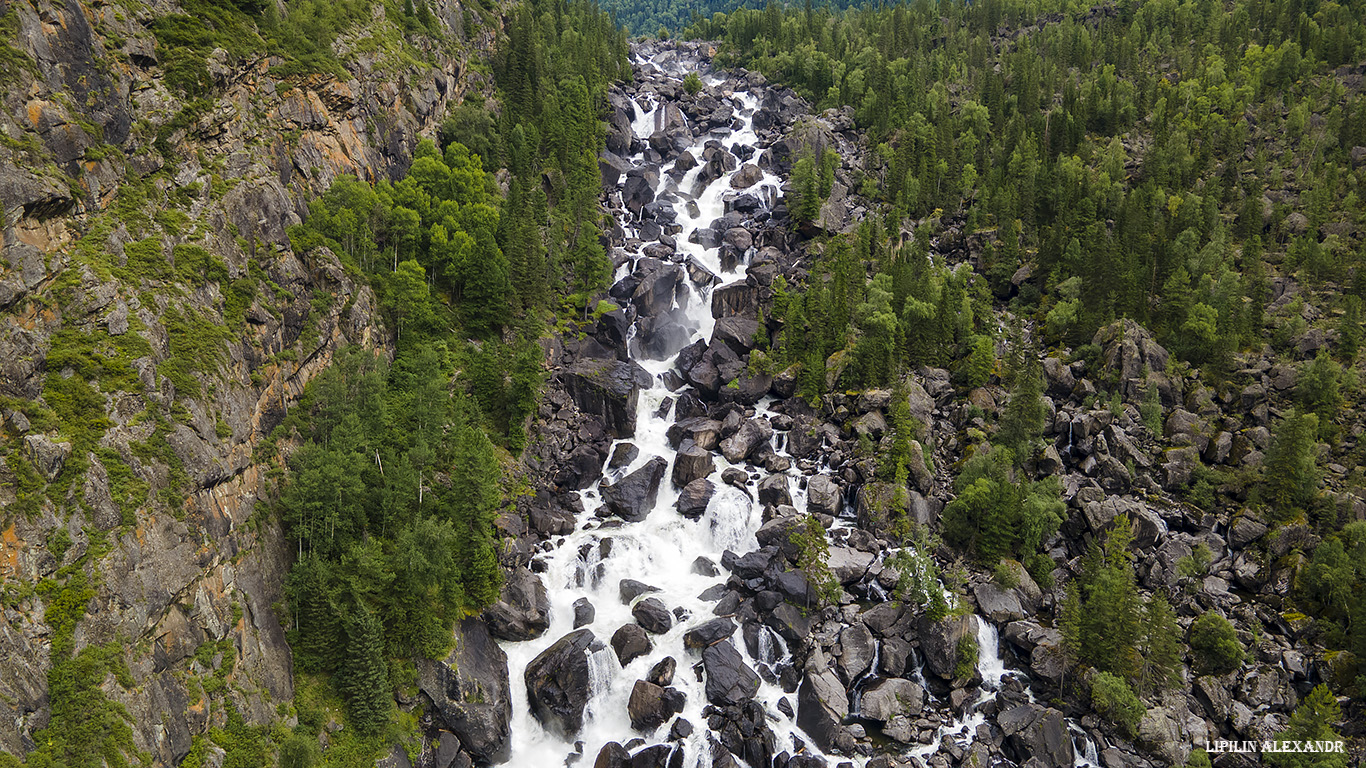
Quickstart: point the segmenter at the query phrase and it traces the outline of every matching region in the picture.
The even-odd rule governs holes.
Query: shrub
[[[690,95],[695,95],[701,91],[703,87],[703,83],[696,72],[691,72],[683,79],[683,86],[686,92]]]
[[[1005,589],[1012,589],[1018,586],[1019,582],[1019,575],[1016,569],[1017,566],[1003,559],[999,561],[993,570],[993,581],[999,586]]]
[[[975,637],[971,636],[963,636],[958,642],[956,650],[956,663],[954,673],[956,678],[964,679],[970,677],[976,669],[979,659],[980,647]]]
[[[1191,627],[1188,642],[1196,657],[1198,663],[1208,671],[1218,674],[1230,672],[1240,667],[1244,659],[1245,653],[1232,625],[1220,614],[1210,611],[1202,615]]]
[[[1096,712],[1119,727],[1131,738],[1136,737],[1139,724],[1146,711],[1139,699],[1133,692],[1123,678],[1107,672],[1099,672],[1092,682],[1092,705]]]

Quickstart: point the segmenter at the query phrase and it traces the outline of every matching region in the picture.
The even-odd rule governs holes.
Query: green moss
[[[95,451],[108,476],[111,497],[120,510],[121,524],[130,525],[136,523],[136,510],[146,503],[149,491],[149,483],[138,477],[117,451],[110,448],[102,448]]]
[[[60,564],[72,544],[70,534],[64,526],[58,526],[47,538],[46,546],[56,561]]]
[[[15,479],[11,489],[17,500],[6,509],[6,519],[13,512],[30,519],[37,514],[40,509],[46,484],[42,477],[29,461],[17,449],[5,455],[5,461]]]
[[[73,656],[75,630],[95,592],[86,573],[76,568],[63,584],[50,579],[40,584],[37,591],[45,600],[44,620],[52,630],[52,666],[48,674],[50,724],[33,737],[39,748],[29,755],[27,765],[35,767],[95,768],[100,765],[125,766],[129,755],[142,759],[134,744],[128,714],[122,705],[109,700],[99,686],[110,673],[126,689],[135,684],[124,660],[122,647],[117,643],[87,646]]]
[[[157,425],[153,433],[146,441],[131,442],[129,447],[134,456],[146,463],[155,461],[164,464],[168,469],[170,483],[158,491],[157,498],[178,520],[183,518],[184,491],[189,486],[189,477],[180,458],[171,447],[167,439],[171,431],[171,425],[158,414],[152,413]]]
[[[228,278],[228,269],[223,261],[203,248],[195,245],[181,244],[172,249],[176,275],[181,281],[196,285],[212,282],[224,283]]]
[[[178,396],[197,396],[200,391],[199,380],[192,374],[213,372],[223,360],[225,342],[232,337],[232,333],[192,310],[168,308],[162,319],[167,331],[171,356],[158,367],[159,373],[167,378],[175,387]]]
[[[125,246],[125,267],[121,270],[115,270],[115,274],[122,280],[136,284],[142,279],[155,280],[169,280],[172,276],[172,269],[164,251],[160,237],[150,237]]]
[[[166,209],[156,213],[153,218],[167,234],[174,236],[180,236],[191,223],[190,217],[182,211],[175,209]]]
[[[152,356],[151,346],[136,330],[141,328],[141,323],[130,317],[130,331],[114,337],[102,330],[86,332],[74,329],[63,329],[52,336],[46,364],[49,371],[61,372],[70,369],[81,379],[97,381],[103,391],[142,391],[142,382],[132,364],[135,359]]]

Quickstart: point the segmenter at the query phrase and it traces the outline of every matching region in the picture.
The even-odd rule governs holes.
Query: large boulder
[[[760,678],[745,662],[729,639],[706,647],[703,651],[702,656],[706,678],[705,693],[709,702],[718,706],[735,706],[753,698],[760,686]]]
[[[643,627],[638,624],[625,624],[614,633],[610,641],[611,646],[616,654],[620,663],[623,667],[638,658],[647,654],[653,650],[653,645]]]
[[[1114,322],[1098,330],[1092,343],[1101,348],[1101,358],[1105,371],[1119,381],[1122,394],[1127,401],[1137,403],[1143,397],[1146,386],[1145,373],[1165,373],[1170,354],[1155,341],[1149,332],[1133,320],[1126,319]]]
[[[646,631],[655,634],[664,634],[673,626],[673,619],[672,615],[661,601],[653,597],[649,597],[641,600],[634,605],[631,612],[633,617]]]
[[[919,626],[919,635],[922,653],[926,664],[934,674],[945,680],[953,679],[958,656],[958,647],[961,640],[968,637],[975,638],[977,629],[977,617],[973,615],[949,617],[936,622],[922,616]]]
[[[582,361],[561,371],[559,376],[566,390],[582,412],[600,417],[608,434],[619,439],[634,436],[636,407],[640,389],[649,387],[652,382],[651,376],[637,362],[612,359],[594,359]]]
[[[1074,752],[1063,715],[1060,711],[1029,702],[1006,709],[997,717],[997,723],[1016,755],[1017,762],[1023,763],[1035,757],[1044,765],[1057,766],[1072,765],[1074,761]]]
[[[681,692],[675,689],[662,687],[645,680],[636,680],[628,702],[628,712],[633,729],[644,731],[652,731],[664,723],[675,714],[682,711],[685,698]]]
[[[668,465],[666,459],[656,457],[651,459],[644,465],[616,483],[600,485],[604,511],[614,514],[629,522],[638,522],[645,519],[655,504],[661,480]]]
[[[1024,612],[1017,594],[1013,589],[1005,589],[992,582],[984,582],[976,586],[973,593],[980,611],[995,623],[1000,624],[1011,622],[1024,618]]]
[[[839,486],[826,475],[815,475],[808,480],[807,493],[807,509],[808,513],[834,516],[839,512],[842,506],[842,496]]]
[[[923,706],[924,690],[919,684],[903,679],[891,678],[878,681],[864,690],[860,699],[860,714],[868,719],[885,723],[898,716],[918,716]]]
[[[704,478],[714,471],[715,465],[710,452],[696,445],[685,447],[676,454],[671,477],[673,484],[677,487],[684,487],[695,480]]]
[[[851,684],[871,668],[877,653],[877,644],[868,628],[859,622],[843,629],[839,636],[839,653],[837,667],[840,678],[846,685]]]
[[[758,498],[761,504],[776,506],[790,505],[792,501],[788,485],[788,477],[783,474],[772,474],[760,481],[758,488]]]
[[[724,457],[732,463],[739,463],[745,460],[762,448],[767,446],[773,432],[771,424],[765,419],[745,420],[736,432],[720,442],[720,449]]]
[[[728,638],[736,631],[736,624],[728,617],[720,617],[703,623],[687,631],[684,636],[684,644],[687,649],[703,649]]]
[[[482,619],[466,618],[456,626],[456,648],[445,660],[437,661],[418,656],[418,688],[433,702],[433,713],[450,732],[455,734],[468,753],[481,763],[502,763],[510,757],[510,722],[512,710],[507,656],[495,641]]]
[[[539,636],[548,629],[550,604],[547,591],[539,576],[524,567],[519,567],[511,572],[503,586],[499,601],[484,611],[484,617],[492,634],[499,639],[511,641],[525,641]]]
[[[721,422],[702,416],[694,416],[682,419],[669,427],[666,434],[671,446],[677,450],[685,441],[691,440],[697,447],[709,451],[717,446],[720,439],[722,426]]]
[[[27,457],[40,474],[49,481],[54,480],[61,472],[72,451],[72,444],[68,442],[55,442],[46,436],[39,434],[31,434],[24,437],[24,446]]]
[[[828,668],[820,671],[809,660],[806,674],[798,690],[797,723],[823,751],[834,749],[842,727],[842,722],[849,713],[847,692],[834,672]],[[825,661],[821,653],[819,661]]]
[[[691,481],[680,491],[676,504],[677,511],[683,516],[692,519],[698,518],[705,513],[711,499],[716,491],[716,485],[709,480],[703,478]]]
[[[734,316],[757,317],[759,304],[759,293],[757,288],[751,285],[746,281],[738,281],[715,288],[712,293],[712,315],[718,318]]]
[[[584,709],[591,694],[589,652],[599,652],[593,647],[601,645],[593,632],[585,628],[567,634],[540,654],[527,666],[524,676],[530,707],[534,716],[549,730],[570,740],[582,727]]]
[[[726,344],[737,356],[747,354],[755,345],[755,339],[760,327],[757,320],[740,316],[727,316],[717,320],[713,328],[712,347],[718,342]]]

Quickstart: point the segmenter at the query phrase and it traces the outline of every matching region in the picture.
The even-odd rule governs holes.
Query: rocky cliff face
[[[0,70],[6,83],[0,101],[0,416],[1,587],[0,751],[23,755],[51,716],[48,687],[54,629],[49,619],[59,587],[77,572],[88,574],[94,593],[74,631],[74,649],[114,642],[132,677],[121,684],[110,674],[100,689],[128,709],[135,747],[163,766],[185,756],[194,736],[224,722],[231,705],[250,723],[286,715],[294,681],[279,610],[289,557],[280,529],[257,503],[279,465],[277,446],[267,439],[306,386],[342,344],[387,345],[370,293],[326,249],[301,257],[286,234],[316,195],[341,173],[374,179],[401,177],[419,137],[431,135],[450,104],[488,94],[491,84],[470,67],[491,49],[493,31],[453,1],[435,4],[444,43],[402,35],[403,24],[377,5],[366,28],[339,37],[332,48],[346,70],[335,75],[283,75],[281,57],[212,51],[205,58],[207,81],[193,100],[171,86],[168,57],[151,30],[179,6],[28,0],[0,3]]]

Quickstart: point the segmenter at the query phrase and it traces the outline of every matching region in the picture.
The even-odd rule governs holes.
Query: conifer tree
[[[1291,716],[1285,730],[1278,734],[1277,741],[1341,741],[1342,737],[1335,728],[1342,718],[1341,708],[1327,684],[1320,684],[1302,701]],[[1268,763],[1279,768],[1347,768],[1347,754],[1338,752],[1298,753],[1265,753]]]
[[[463,423],[457,426],[455,453],[451,476],[450,515],[455,526],[457,547],[456,552],[464,595],[471,608],[480,608],[497,601],[501,579],[493,524],[500,498],[498,486],[499,470],[493,446],[482,430],[473,425]]]
[[[341,688],[346,700],[348,721],[360,732],[367,735],[379,732],[388,721],[392,707],[392,694],[389,687],[388,672],[383,630],[377,617],[363,604],[356,604],[346,619],[346,661],[341,674]]]
[[[1013,451],[1020,462],[1032,456],[1043,432],[1046,411],[1043,400],[1042,378],[1037,360],[1027,354],[1023,367],[1016,374],[1016,381],[998,429],[997,442]]]
[[[1170,605],[1165,596],[1156,593],[1148,600],[1144,610],[1140,643],[1138,653],[1141,660],[1137,687],[1139,691],[1159,691],[1179,685],[1181,681],[1182,656],[1181,631]]]
[[[1262,501],[1269,505],[1275,518],[1279,520],[1288,520],[1309,509],[1316,499],[1319,473],[1315,457],[1318,417],[1313,414],[1304,414],[1291,410],[1278,425],[1266,457],[1263,473]]]

